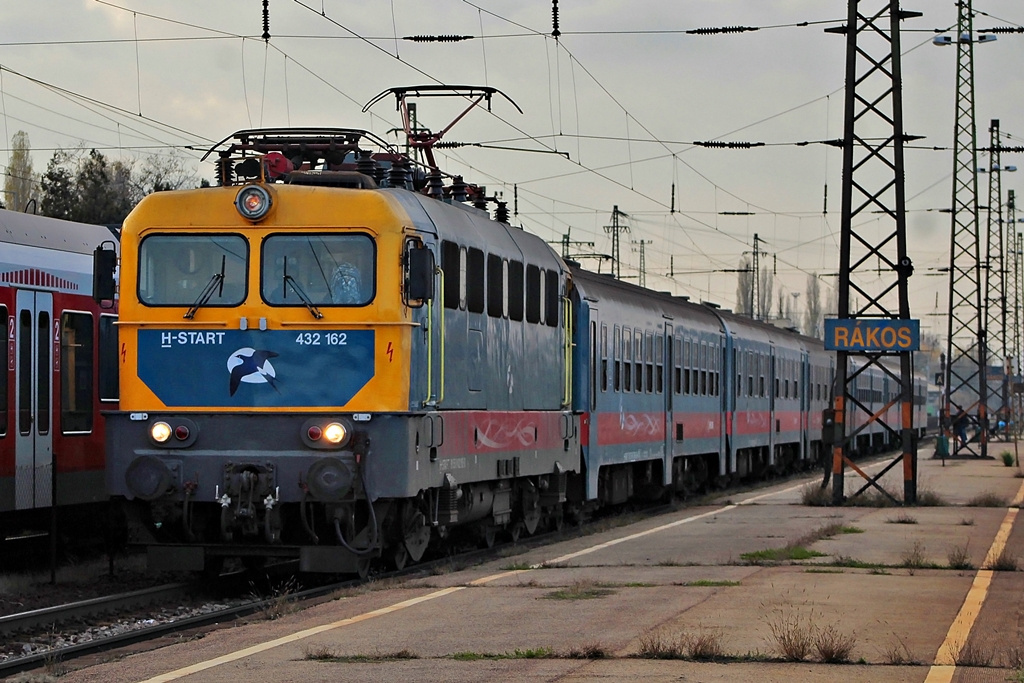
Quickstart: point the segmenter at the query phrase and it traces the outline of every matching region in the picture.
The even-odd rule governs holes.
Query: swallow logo
[[[227,360],[227,368],[230,373],[230,395],[233,396],[242,382],[253,384],[269,383],[276,391],[276,372],[269,359],[279,355],[273,351],[258,350],[248,347],[243,347],[232,353]]]

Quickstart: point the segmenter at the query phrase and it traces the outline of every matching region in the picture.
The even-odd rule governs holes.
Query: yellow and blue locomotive
[[[420,559],[431,538],[461,525],[491,543],[498,531],[532,533],[543,523],[559,521],[569,473],[579,470],[578,434],[569,407],[569,329],[566,311],[567,270],[542,240],[463,202],[471,189],[458,182],[443,189],[439,177],[414,177],[404,159],[367,133],[343,129],[241,131],[218,150],[219,187],[152,194],[140,203],[123,224],[120,278],[121,411],[109,415],[108,490],[126,501],[133,540],[150,546],[150,561],[164,568],[209,569],[225,557],[298,557],[303,571],[363,571],[381,554],[397,566]],[[372,154],[367,140],[385,149]]]

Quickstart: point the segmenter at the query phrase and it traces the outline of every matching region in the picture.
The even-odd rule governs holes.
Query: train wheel
[[[520,521],[511,525],[508,529],[509,535],[513,543],[515,543],[520,539],[521,533],[523,529],[523,525]]]
[[[410,558],[409,553],[404,543],[399,543],[392,552],[391,560],[396,570],[400,571],[405,568]]]
[[[371,566],[371,558],[361,558],[357,560],[357,573],[360,579],[364,581],[369,577]]]
[[[430,528],[427,524],[425,516],[409,502],[403,502],[401,510],[401,520],[402,536],[400,544],[407,552],[408,558],[417,563],[422,558],[430,540],[431,532]]]
[[[524,528],[529,535],[533,535],[536,531],[542,515],[540,503],[540,495],[536,488],[531,481],[527,483],[522,492],[522,520]]]
[[[482,527],[482,540],[485,547],[489,549],[493,547],[496,541],[497,531],[497,527],[488,524]]]

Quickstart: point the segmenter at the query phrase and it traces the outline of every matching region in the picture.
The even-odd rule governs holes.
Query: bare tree
[[[822,314],[820,295],[820,284],[817,273],[813,272],[808,275],[805,294],[806,298],[806,304],[804,324],[804,333],[809,336],[820,338],[821,334]]]
[[[757,309],[754,317],[761,320],[765,320],[770,316],[773,291],[774,277],[771,269],[767,267],[762,267],[760,274],[760,285],[758,294]]]
[[[39,178],[33,172],[28,132],[19,130],[12,136],[11,145],[11,154],[7,167],[7,172],[4,183],[4,201],[11,210],[24,212],[31,201],[38,198]]]
[[[741,315],[753,316],[753,277],[751,268],[752,266],[750,258],[744,256],[740,261],[738,270],[737,287],[736,312]]]

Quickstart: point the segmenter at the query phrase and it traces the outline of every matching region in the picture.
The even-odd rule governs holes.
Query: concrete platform
[[[921,456],[919,482],[945,504],[909,508],[811,507],[800,504],[805,482],[790,482],[748,493],[738,493],[663,516],[575,538],[469,569],[392,584],[371,584],[332,601],[270,621],[240,625],[68,673],[60,681],[115,683],[122,681],[433,681],[584,680],[815,681],[1006,681],[1024,666],[1024,572],[949,568],[951,558],[980,567],[995,545],[1024,564],[1024,523],[1008,505],[1022,496],[1024,480],[999,460],[931,460]],[[791,654],[823,633],[851,645],[846,664],[824,664],[813,645],[803,662],[786,662],[777,636],[789,637]],[[795,545],[823,555],[804,560],[767,562],[743,554]],[[699,645],[720,649],[717,662],[643,658],[642,653],[691,652]],[[983,495],[1004,501],[999,507],[966,507]],[[903,490],[898,471],[886,485]],[[861,479],[848,471],[848,492]]]

